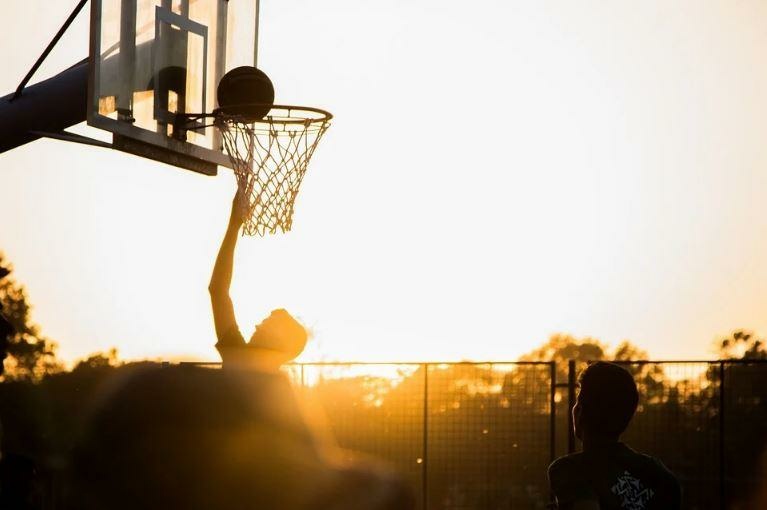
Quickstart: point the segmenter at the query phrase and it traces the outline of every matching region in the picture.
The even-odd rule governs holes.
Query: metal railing
[[[554,385],[555,364],[546,362],[482,363],[339,364],[335,363],[304,364],[292,368],[294,378],[306,391],[307,400],[318,403],[324,410],[333,434],[341,447],[384,459],[400,471],[416,492],[422,509],[439,508],[467,509],[482,508],[532,508],[549,499],[545,470],[556,454],[556,413]]]

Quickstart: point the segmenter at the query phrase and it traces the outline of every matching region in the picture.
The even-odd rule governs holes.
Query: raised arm
[[[209,288],[216,333],[219,344],[226,344],[231,342],[244,343],[237,324],[232,301],[229,292],[232,279],[234,252],[242,221],[241,214],[239,210],[237,196],[235,196],[227,229],[221,244],[210,281]]]

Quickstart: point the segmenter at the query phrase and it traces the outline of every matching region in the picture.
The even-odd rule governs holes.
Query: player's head
[[[279,363],[284,363],[292,360],[301,354],[306,345],[308,337],[306,329],[284,309],[276,309],[257,326],[250,340],[250,346],[273,354]]]
[[[591,439],[596,438],[608,440],[617,440],[626,429],[636,410],[638,403],[638,392],[636,384],[630,373],[623,368],[616,364],[605,362],[597,362],[588,366],[579,377],[579,391],[576,403],[573,409],[573,418],[576,437],[580,439],[587,437]]]

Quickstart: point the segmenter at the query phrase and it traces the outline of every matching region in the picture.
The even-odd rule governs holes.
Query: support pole
[[[119,90],[116,98],[118,118],[122,121],[133,121],[133,92],[135,88],[136,42],[136,27],[137,5],[136,0],[122,0],[121,5],[121,21],[118,59],[120,72]]]
[[[549,362],[550,372],[550,462],[554,461],[556,457],[556,396],[557,380],[556,369],[557,365],[555,361]]]
[[[19,85],[10,100],[13,101],[19,98],[22,94],[27,84],[58,42],[69,27],[87,2],[87,0],[81,0],[59,30],[30,70]]]
[[[86,120],[88,61],[86,59],[53,77],[24,89],[24,94],[15,99],[10,95],[0,98],[0,154],[40,138],[42,133],[56,133]]]
[[[423,410],[423,430],[422,437],[423,441],[422,452],[422,510],[428,510],[428,380],[429,364],[425,362],[422,366],[424,371],[424,387]]]
[[[725,435],[725,361],[720,360],[719,365],[720,392],[719,413],[719,450],[720,478],[719,482],[720,488],[720,501],[719,508],[723,510],[727,507],[725,499],[726,493],[726,458],[725,454],[726,450]]]
[[[576,441],[574,429],[573,415],[572,412],[576,399],[576,394],[575,390],[576,384],[576,378],[575,373],[576,369],[575,364],[575,360],[569,360],[568,365],[568,414],[567,418],[568,422],[568,453],[574,453],[576,450]]]

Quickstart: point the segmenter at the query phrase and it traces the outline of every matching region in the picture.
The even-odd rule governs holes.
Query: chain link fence
[[[289,371],[295,382],[303,386],[308,401],[321,406],[330,428],[340,447],[384,460],[396,468],[409,481],[418,498],[420,509],[544,508],[549,500],[545,470],[555,454],[554,364],[545,362],[526,363],[473,363],[355,364],[331,363],[295,365]]]
[[[577,374],[588,364],[571,361],[568,365],[545,362],[517,363],[305,364],[292,367],[293,379],[305,388],[310,401],[317,402],[324,409],[339,446],[387,460],[407,478],[418,495],[421,509],[449,509],[546,508],[551,501],[545,476],[547,465],[557,456],[578,450],[569,414],[577,391]],[[635,449],[660,458],[678,477],[684,490],[684,509],[748,509],[751,496],[767,479],[762,454],[767,451],[767,360],[719,360],[715,361],[617,361],[633,374],[641,395],[638,411],[623,439]]]
[[[577,451],[579,446],[573,435],[570,411],[577,393],[577,374],[588,364],[572,362],[405,363],[311,363],[290,365],[285,369],[310,406],[316,408],[336,442],[351,456],[370,456],[390,463],[410,484],[417,497],[419,510],[546,509],[551,501],[546,478],[547,465],[558,456]],[[639,409],[623,439],[636,450],[658,457],[675,473],[684,488],[683,508],[687,510],[719,509],[742,510],[760,508],[753,498],[767,481],[767,360],[721,360],[713,361],[617,361],[633,374],[641,393]],[[10,384],[0,385],[0,407],[8,441],[35,443],[38,436],[53,444],[64,443],[75,429],[77,412],[98,382],[71,377],[38,385]],[[49,399],[57,407],[48,413],[57,419],[44,431],[16,418],[26,405],[30,421]],[[58,508],[59,479],[52,476],[45,508]],[[74,384],[78,399],[66,400]],[[217,363],[194,364],[218,368]],[[26,435],[15,438],[13,431]]]

